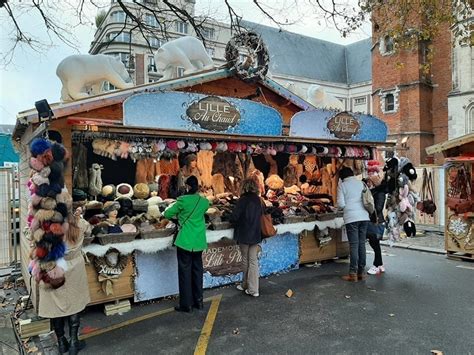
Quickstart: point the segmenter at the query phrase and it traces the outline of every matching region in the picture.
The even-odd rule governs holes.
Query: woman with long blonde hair
[[[43,283],[38,284],[38,314],[42,317],[51,318],[54,331],[58,339],[58,346],[60,355],[67,352],[72,355],[76,354],[85,347],[85,343],[78,340],[78,336],[80,324],[80,319],[79,312],[85,309],[86,305],[90,302],[90,298],[86,272],[84,258],[82,254],[82,247],[84,236],[91,234],[91,228],[89,223],[82,218],[82,207],[75,208],[74,214],[70,213],[67,218],[69,226],[65,234],[64,238],[67,245],[67,251],[64,257],[67,264],[67,268],[65,272],[65,284],[55,289],[47,286]],[[70,340],[66,339],[64,327],[66,319],[68,321]]]

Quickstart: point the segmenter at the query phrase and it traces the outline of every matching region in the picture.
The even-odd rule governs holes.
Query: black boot
[[[84,341],[78,339],[78,335],[80,324],[80,318],[79,314],[76,314],[69,316],[69,323],[70,341],[69,354],[72,355],[77,355],[80,350],[84,349],[86,345]]]
[[[65,336],[64,326],[65,324],[65,318],[63,317],[60,317],[56,318],[52,318],[51,321],[53,328],[58,340],[58,348],[59,354],[63,354],[68,352],[69,348],[69,344]]]
[[[202,310],[204,308],[203,303],[202,297],[201,299],[198,299],[200,300],[194,302],[193,307],[194,308],[198,310]]]

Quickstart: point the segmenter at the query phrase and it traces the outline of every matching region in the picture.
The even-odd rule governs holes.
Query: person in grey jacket
[[[356,282],[365,278],[364,272],[366,264],[366,250],[365,246],[368,224],[370,220],[368,211],[364,208],[362,197],[362,192],[365,187],[364,183],[355,177],[352,170],[347,167],[343,167],[339,173],[340,181],[338,187],[337,200],[338,208],[343,209],[343,217],[350,246],[350,261],[349,274],[342,277],[346,281]]]

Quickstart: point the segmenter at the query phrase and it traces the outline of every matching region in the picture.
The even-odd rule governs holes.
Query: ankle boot
[[[69,344],[65,336],[64,326],[65,324],[65,318],[63,317],[60,317],[56,318],[52,318],[51,321],[53,328],[58,340],[58,348],[59,354],[63,354],[68,352],[69,348]]]
[[[193,307],[194,308],[200,310],[202,310],[204,308],[203,303],[202,297],[201,299],[197,300],[199,301],[194,302]]]
[[[84,341],[78,339],[78,336],[80,324],[80,318],[79,314],[76,314],[69,316],[69,323],[70,341],[69,354],[72,355],[76,355],[80,350],[84,349],[86,345]]]
[[[359,281],[358,280],[357,274],[355,273],[350,273],[347,275],[342,276],[342,279],[346,281],[355,282]]]

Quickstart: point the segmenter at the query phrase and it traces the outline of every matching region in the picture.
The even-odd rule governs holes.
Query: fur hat
[[[152,196],[154,197],[150,197],[147,201],[149,206],[153,205],[157,205],[163,202],[162,198],[158,196]]]
[[[291,194],[295,195],[299,193],[300,192],[300,188],[296,185],[293,185],[289,187],[285,187],[284,190],[285,194]]]
[[[179,140],[178,142],[177,140],[177,147],[178,149],[182,149],[185,148],[186,144],[183,140]]]
[[[133,210],[139,212],[147,212],[148,210],[148,202],[145,200],[141,199],[137,199],[132,201],[133,206]]]
[[[166,147],[171,150],[178,150],[178,146],[177,141],[173,140],[171,140],[166,143]]]
[[[63,162],[53,161],[50,165],[51,173],[50,171],[49,178],[52,183],[55,182],[61,185],[62,186],[64,186],[64,166]]]
[[[150,191],[148,185],[144,183],[139,183],[135,185],[133,190],[134,192],[134,197],[138,199],[144,199],[148,198]]]
[[[147,213],[146,215],[148,219],[157,219],[161,217],[161,213],[159,209],[158,205],[148,205]]]
[[[35,194],[31,195],[30,199],[32,206],[38,206],[41,202],[43,198],[44,197],[39,196]]]
[[[107,201],[103,206],[103,211],[106,215],[113,211],[117,211],[119,210],[121,206],[119,205],[121,204],[116,201]]]
[[[36,173],[31,177],[31,181],[37,186],[43,185],[44,184],[49,185],[50,181],[48,177],[45,177],[40,174],[41,173]],[[44,168],[43,170],[45,170]]]
[[[116,194],[117,198],[124,197],[132,198],[133,194],[134,194],[132,186],[128,184],[124,183],[117,185],[116,192]]]
[[[114,184],[104,185],[101,192],[102,196],[108,199],[114,199],[115,197],[115,186],[113,185]]]
[[[50,141],[44,138],[36,138],[31,142],[30,147],[30,151],[32,156],[36,158],[39,155],[44,154],[47,150],[51,149],[52,146]]]
[[[68,211],[70,208],[67,203],[59,202],[58,202],[55,209],[56,209],[57,212],[62,213],[60,214],[64,217],[62,218],[66,218],[68,214]]]
[[[61,224],[59,223],[52,223],[50,226],[50,231],[55,235],[56,235],[60,236],[64,234],[64,232]]]
[[[41,240],[45,233],[42,229],[38,228],[33,234],[33,239],[37,242]]]
[[[403,225],[404,230],[407,236],[410,237],[414,237],[416,234],[416,227],[415,223],[411,220],[409,218]]]
[[[199,145],[200,150],[211,150],[212,148],[212,147],[211,143],[207,142],[201,142]]]
[[[156,183],[149,183],[148,186],[150,192],[150,196],[157,196],[158,192],[158,184]]]
[[[104,208],[104,204],[98,201],[90,201],[86,203],[85,208],[87,210],[100,210]],[[106,203],[107,205],[107,202]]]
[[[73,191],[72,195],[73,201],[83,201],[87,200],[87,195],[83,190],[77,189],[73,189]]]
[[[221,142],[217,144],[216,150],[219,151],[224,152],[228,150],[227,144],[225,142]]]
[[[278,190],[283,189],[284,185],[284,181],[277,175],[275,174],[270,176],[266,179],[265,183],[270,189],[274,190]]]
[[[186,151],[189,152],[197,152],[199,150],[197,144],[193,142],[189,142],[187,145]]]
[[[126,223],[127,224],[122,224],[121,227],[123,233],[133,233],[137,232],[137,229],[135,225],[134,224]]]
[[[54,199],[50,197],[46,197],[42,199],[40,205],[42,209],[49,210],[53,210],[55,209],[57,204],[55,199]]]

